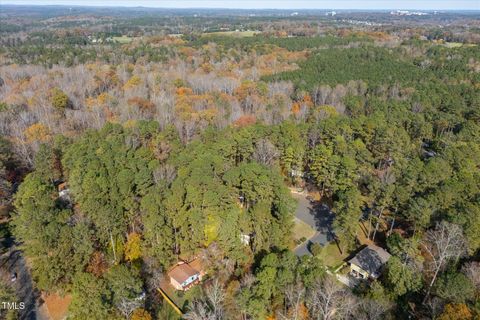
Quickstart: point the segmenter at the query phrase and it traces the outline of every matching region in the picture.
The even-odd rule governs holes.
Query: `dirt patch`
[[[44,302],[44,306],[45,306],[49,316],[51,320],[61,320],[66,318],[68,310],[70,304],[72,299],[71,295],[66,295],[63,297],[57,294],[52,294],[48,295],[42,292],[42,298]]]

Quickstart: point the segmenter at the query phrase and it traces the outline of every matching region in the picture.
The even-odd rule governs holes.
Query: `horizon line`
[[[441,9],[437,9],[431,8],[425,9],[397,7],[383,8],[376,9],[374,8],[361,8],[357,7],[345,8],[336,8],[332,7],[326,8],[277,8],[269,7],[261,8],[219,7],[172,7],[150,6],[118,5],[98,4],[100,5],[92,4],[85,5],[81,4],[24,4],[0,2],[0,6],[38,7],[65,7],[72,8],[70,7],[89,8],[133,8],[156,9],[179,10],[190,10],[195,9],[206,10],[204,9],[213,10],[249,10],[260,11],[264,10],[287,11],[304,11],[308,10],[323,11],[333,10],[340,11],[354,10],[363,11],[388,11],[392,10],[415,11],[436,11],[440,12],[453,11],[480,11],[480,8],[476,9],[477,8]]]

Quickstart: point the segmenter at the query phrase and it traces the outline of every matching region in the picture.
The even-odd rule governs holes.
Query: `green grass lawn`
[[[184,312],[188,311],[188,306],[196,299],[200,298],[202,294],[201,284],[196,285],[191,288],[185,292],[176,290],[167,282],[163,282],[161,287],[165,293],[173,302],[180,309]],[[169,319],[180,319],[172,307],[166,302],[162,308],[163,310],[162,318]],[[168,318],[166,315],[168,312]]]
[[[300,240],[303,236],[307,239],[311,238],[315,233],[315,231],[311,226],[304,222],[296,218],[295,219],[295,224],[294,228],[293,233],[294,240]]]
[[[123,44],[130,43],[133,39],[130,37],[126,36],[123,36],[119,37],[114,37],[112,38],[114,42],[122,43]]]
[[[333,242],[324,246],[321,251],[318,257],[319,257],[324,264],[328,267],[336,267],[343,263],[343,260],[349,255],[345,254],[340,254],[340,252],[335,242]]]
[[[193,301],[194,300],[200,298],[202,294],[201,285],[197,285],[186,291],[184,292],[175,290],[173,296],[170,296],[171,298],[184,313],[188,308],[188,307]]]
[[[345,275],[347,275],[350,271],[350,267],[346,262],[342,264],[343,265],[338,266],[337,270],[336,270],[338,274]]]
[[[348,252],[341,254],[335,242],[333,241],[323,247],[319,257],[327,267],[329,267],[332,271],[337,268],[341,266],[344,262],[344,260],[348,257],[350,253]],[[357,238],[361,245],[370,244],[373,242],[370,240],[368,240],[360,223],[359,223],[357,227]],[[367,224],[365,224],[365,228],[369,228]]]
[[[256,33],[257,35],[258,31],[224,31],[220,32],[215,32],[203,33],[202,36],[225,36],[244,37],[253,37]]]
[[[463,45],[463,43],[457,42],[445,42],[444,45],[445,46],[449,48],[455,48],[462,47]]]
[[[450,48],[468,47],[473,47],[477,45],[475,44],[466,44],[459,42],[447,42],[443,43],[443,46]]]

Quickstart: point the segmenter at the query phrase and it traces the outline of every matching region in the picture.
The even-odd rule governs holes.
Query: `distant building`
[[[391,15],[400,16],[425,16],[429,14],[426,12],[413,11],[403,10],[397,10],[395,11],[391,11],[390,13]]]
[[[241,234],[240,237],[241,243],[247,246],[249,245],[251,240],[251,236],[247,234]]]
[[[62,182],[64,183],[60,183],[57,188],[58,188],[58,197],[66,202],[70,202],[71,201],[70,196],[70,190],[66,182]]]
[[[186,291],[192,287],[200,282],[205,274],[201,263],[200,259],[196,259],[188,263],[182,263],[178,264],[168,272],[168,277],[169,275],[171,285],[177,290]]]
[[[303,178],[304,176],[304,172],[302,170],[292,169],[290,171],[290,176],[293,177]]]
[[[351,274],[356,277],[366,279],[370,278],[373,279],[377,279],[381,274],[383,268],[386,263],[389,259],[391,255],[387,251],[377,246],[373,245],[369,245],[363,249],[359,252],[351,259],[347,262],[350,264]]]

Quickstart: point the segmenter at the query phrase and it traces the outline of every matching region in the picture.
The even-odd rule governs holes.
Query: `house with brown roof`
[[[201,263],[200,259],[196,259],[188,263],[182,262],[178,264],[168,272],[171,284],[175,289],[185,291],[189,289],[200,282],[205,274]]]
[[[382,248],[374,245],[369,245],[360,251],[351,259],[348,262],[350,266],[350,273],[357,278],[367,279],[369,278],[373,279],[377,279],[381,274],[382,269],[389,259],[391,255],[386,251]]]

